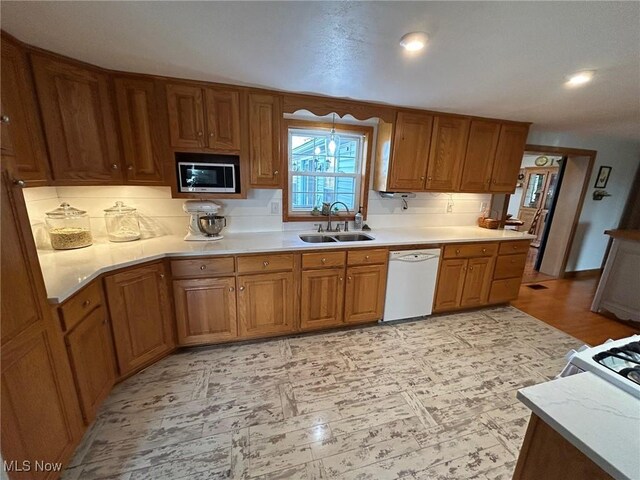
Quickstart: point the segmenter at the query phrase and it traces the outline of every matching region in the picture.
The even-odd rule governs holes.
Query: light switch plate
[[[270,203],[271,214],[280,214],[280,203],[275,201]]]

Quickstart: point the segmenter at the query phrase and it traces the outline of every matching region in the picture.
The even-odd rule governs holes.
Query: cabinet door
[[[500,123],[478,120],[471,121],[460,188],[460,191],[467,192],[483,192],[489,190],[491,183],[491,175],[497,147],[500,130]]]
[[[468,260],[462,296],[460,306],[464,307],[479,306],[486,304],[488,300],[492,277],[494,260],[492,257],[474,258]]]
[[[387,270],[386,265],[367,265],[367,266],[347,267],[347,278],[345,298],[345,322],[361,322],[378,320],[382,317],[384,309],[384,300],[386,288],[386,276]]]
[[[501,127],[492,173],[492,178],[490,192],[511,193],[515,192],[515,187],[523,156],[528,132],[528,126],[505,124]]]
[[[167,94],[168,112],[170,132],[171,146],[177,148],[203,148],[206,144],[204,138],[204,113],[203,92],[201,88],[196,86],[175,84],[167,84]]]
[[[231,90],[223,90],[211,88],[205,90],[206,99],[207,145],[209,149],[235,152],[239,152],[240,148],[240,109],[239,92]]]
[[[467,261],[466,259],[450,259],[441,261],[437,285],[436,296],[434,304],[434,310],[445,310],[455,308],[460,306],[463,289],[464,285]]]
[[[178,340],[178,345],[191,345],[211,343],[232,339],[237,337],[235,277],[225,277],[223,278],[215,278],[180,280],[173,282]]]
[[[85,423],[89,424],[95,417],[97,410],[104,399],[109,393],[115,381],[116,376],[115,367],[115,356],[113,351],[111,334],[106,312],[102,306],[92,312],[77,325],[65,338],[83,413]]]
[[[113,101],[108,75],[99,70],[80,66],[33,53],[32,61],[38,94],[51,161],[51,166],[54,180],[63,180],[67,183],[76,183],[80,184],[110,182],[122,182],[122,176],[119,142],[112,105]]]
[[[470,120],[465,118],[449,117],[442,117],[436,116],[434,120],[427,171],[426,189],[451,192],[459,188],[467,142]]]
[[[168,290],[165,280],[165,272],[161,263],[128,270],[124,272],[106,277],[105,284],[110,312],[118,363],[121,375],[125,375],[138,369],[155,359],[170,351],[174,346]]]
[[[294,277],[292,272],[250,275],[238,276],[238,292],[237,299],[240,335],[242,337],[251,337],[290,332],[294,331],[294,321],[293,316],[295,300]]]
[[[19,178],[26,181],[30,185],[46,184],[48,176],[48,160],[42,127],[39,119],[34,87],[32,83],[26,53],[16,45],[3,38],[2,42],[1,97],[2,106],[0,127],[2,131],[2,155],[14,155]]]
[[[390,172],[388,184],[388,190],[418,191],[425,189],[425,183],[433,120],[433,116],[400,112],[397,116],[393,145],[393,151],[390,163]]]
[[[343,268],[302,271],[301,304],[301,329],[309,329],[341,325],[343,321],[344,287],[344,277],[345,273]]]
[[[65,462],[72,453],[82,433],[82,418],[63,340],[57,329],[46,301],[46,295],[22,194],[12,183],[3,159],[0,185],[1,231],[2,308],[2,330],[0,408],[2,456],[5,462],[17,461],[20,466],[25,461]],[[44,479],[47,472],[32,472],[29,478]]]
[[[259,188],[281,188],[283,176],[281,172],[282,165],[280,143],[282,112],[280,97],[269,95],[249,94],[249,147],[250,169],[250,185]]]
[[[140,184],[164,184],[164,164],[167,158],[168,149],[165,144],[161,109],[159,103],[155,80],[151,80],[127,77],[122,77],[114,79],[120,129],[122,139],[126,182]]]

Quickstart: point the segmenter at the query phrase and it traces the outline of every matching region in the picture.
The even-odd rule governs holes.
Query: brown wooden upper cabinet
[[[0,129],[2,133],[1,156],[14,156],[18,179],[25,181],[27,185],[40,185],[46,183],[49,176],[48,158],[41,124],[39,119],[34,86],[31,79],[27,55],[24,49],[5,38],[2,38],[1,55],[2,64],[1,75],[1,96]]]
[[[53,179],[67,184],[80,183],[84,184],[121,183],[123,179],[118,135],[116,129],[113,107],[114,102],[109,75],[102,70],[74,62],[66,61],[33,52],[31,57],[37,92],[44,124],[45,134],[49,150]]]
[[[471,125],[460,190],[474,192],[512,193],[514,190],[525,147],[529,126],[520,124],[508,124],[479,120],[473,120]]]
[[[281,99],[279,96],[260,94],[249,94],[249,147],[250,169],[250,184],[255,187],[262,188],[281,188],[283,175],[280,141],[281,135],[282,113]]]
[[[433,120],[432,115],[398,112],[396,122],[386,190],[391,191],[415,191],[424,190],[425,186]]]
[[[223,152],[236,153],[240,152],[240,95],[238,90],[210,87],[205,88],[200,86],[187,84],[167,84],[167,97],[171,146],[175,148],[199,149],[205,149]]]
[[[157,81],[146,77],[115,77],[114,81],[120,132],[122,139],[124,163],[125,167],[124,174],[127,183],[140,184],[164,184],[164,165],[167,161],[168,145],[163,119],[163,109],[160,104],[160,88]]]
[[[436,116],[434,120],[427,171],[426,190],[431,190],[451,192],[458,189],[465,155],[470,122],[468,118],[460,117]]]

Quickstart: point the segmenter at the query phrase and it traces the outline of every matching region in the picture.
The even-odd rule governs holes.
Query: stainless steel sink
[[[330,236],[320,235],[299,235],[299,238],[303,241],[307,243],[324,243],[335,242],[338,241],[334,238]]]
[[[333,237],[340,242],[361,241],[367,241],[374,240],[374,238],[368,235],[359,233],[344,233],[342,234],[337,234],[333,236]]]

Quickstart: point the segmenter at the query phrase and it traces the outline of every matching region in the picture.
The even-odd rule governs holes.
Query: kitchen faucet
[[[340,230],[340,224],[336,225],[335,231],[332,227],[331,219],[333,208],[336,204],[339,204],[344,206],[348,215],[350,213],[350,211],[345,203],[338,201],[331,203],[329,210],[329,217],[327,226],[326,231],[329,232],[334,232],[332,231],[339,232]],[[345,221],[345,232],[348,224],[347,221]]]

